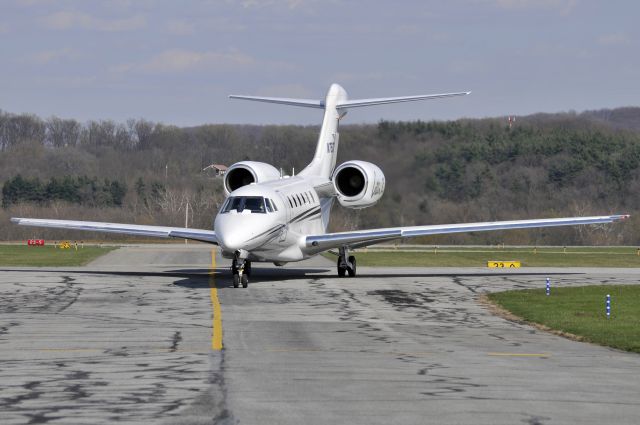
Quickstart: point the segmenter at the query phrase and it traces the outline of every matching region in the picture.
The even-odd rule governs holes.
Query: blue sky
[[[72,0],[0,0],[0,109],[14,113],[29,112],[45,117],[53,115],[81,120],[142,118],[183,126],[210,123],[265,123],[320,124],[321,111],[229,100],[227,94],[248,94],[289,97],[321,98],[332,81],[342,84],[353,98],[390,96],[472,90],[472,95],[462,98],[351,110],[346,123],[376,122],[380,120],[449,119],[640,105],[640,29],[636,22],[640,12],[640,3],[632,1],[544,0],[358,1],[336,0],[196,0],[192,1],[142,0],[86,1]]]

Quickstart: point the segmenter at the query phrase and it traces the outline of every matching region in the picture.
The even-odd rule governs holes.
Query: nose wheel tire
[[[243,288],[247,288],[249,281],[249,277],[251,273],[251,263],[250,261],[234,258],[232,261],[231,269],[233,277],[233,287],[238,288],[241,283]]]

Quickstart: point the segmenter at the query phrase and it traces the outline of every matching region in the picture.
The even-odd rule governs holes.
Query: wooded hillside
[[[540,114],[518,118],[510,129],[506,118],[422,122],[381,122],[376,125],[342,125],[338,162],[358,158],[378,164],[386,175],[387,189],[379,205],[357,212],[335,207],[332,224],[334,230],[404,225],[640,212],[640,107],[580,113]],[[315,126],[206,125],[190,128],[180,128],[141,120],[88,122],[12,114],[0,111],[0,184],[4,185],[0,224],[2,239],[14,240],[36,235],[48,238],[62,236],[59,232],[20,228],[8,222],[11,216],[83,219],[183,226],[186,202],[193,212],[190,227],[210,228],[214,214],[224,198],[220,181],[201,171],[211,163],[229,164],[246,159],[268,162],[289,172],[302,169],[312,157],[319,128]],[[481,233],[424,238],[427,243],[588,244],[640,244],[640,216],[614,226]],[[70,238],[88,238],[88,234],[66,234]]]

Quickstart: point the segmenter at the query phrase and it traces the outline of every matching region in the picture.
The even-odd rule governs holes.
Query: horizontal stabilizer
[[[254,96],[234,95],[230,95],[229,98],[255,101],[288,105],[293,106],[309,107],[313,108],[317,108],[324,109],[324,102],[320,100],[304,99],[285,98],[263,97]]]
[[[424,95],[408,96],[396,97],[380,98],[360,99],[348,100],[340,102],[335,106],[338,108],[347,108],[369,106],[413,101],[434,99],[467,95],[471,93],[470,91],[466,92],[461,92],[437,94]]]
[[[395,103],[444,98],[467,95],[472,92],[468,91],[466,92],[461,92],[421,95],[379,98],[359,99],[350,100],[346,99],[346,95],[342,100],[338,99],[334,106],[338,109],[346,109],[356,107],[372,106]],[[236,95],[230,95],[229,98],[287,105],[324,109],[326,105],[325,100],[285,98]]]

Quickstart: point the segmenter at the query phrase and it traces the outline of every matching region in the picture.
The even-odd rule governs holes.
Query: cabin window
[[[274,200],[270,199],[272,207],[274,211],[278,211],[277,205],[276,204]]]
[[[301,206],[302,204],[302,202],[300,197],[297,193],[295,196],[296,197],[298,201],[298,205]]]

